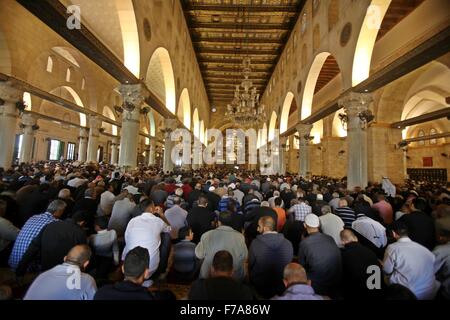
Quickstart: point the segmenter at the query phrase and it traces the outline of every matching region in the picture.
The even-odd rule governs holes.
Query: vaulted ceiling
[[[305,1],[303,0],[181,0],[194,45],[204,81],[211,105],[219,110],[232,100],[235,88],[242,81],[242,62],[245,57],[251,57],[252,72],[250,77],[260,94],[263,93],[278,60],[302,9]]]

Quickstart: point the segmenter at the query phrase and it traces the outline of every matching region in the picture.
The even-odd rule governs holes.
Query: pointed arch
[[[145,81],[147,87],[151,90],[164,102],[167,109],[175,115],[176,109],[176,98],[174,73],[171,60],[168,50],[162,47],[158,47],[154,52],[150,60],[147,70]]]
[[[205,131],[204,122],[205,121],[201,120],[200,125],[200,136],[199,138],[202,143],[205,143],[205,138],[206,136]]]
[[[294,99],[294,95],[292,92],[288,92],[284,100],[282,110],[280,121],[280,134],[284,133],[288,128],[288,123],[291,106]]]
[[[268,141],[269,142],[271,142],[275,137],[275,132],[277,119],[277,115],[275,111],[273,111],[271,117],[269,124]]]
[[[352,86],[355,86],[369,77],[372,55],[379,29],[390,4],[392,0],[372,0],[370,5],[368,6],[364,20],[362,23],[357,42],[353,59],[352,74]]]
[[[191,127],[191,111],[189,93],[187,88],[184,88],[180,96],[178,105],[177,116],[179,120],[183,123],[186,128],[190,129]]]
[[[198,112],[198,108],[195,108],[192,119],[193,125],[193,133],[195,137],[199,138],[200,134],[200,124]]]
[[[324,86],[336,76],[340,73],[340,69],[336,59],[332,56],[330,52],[321,52],[315,56],[308,73],[303,92],[302,96],[301,115],[301,120],[303,120],[311,115],[312,111],[314,95]],[[342,87],[342,77],[340,77],[340,84]],[[332,76],[326,75],[331,73]]]
[[[118,133],[117,126],[106,122],[102,122],[102,127],[106,129],[106,133],[107,132],[115,136],[117,136]],[[112,120],[116,120],[116,118],[112,110],[108,106],[104,106],[102,114]]]
[[[124,65],[130,71],[138,78],[140,77],[140,57],[139,34],[132,0],[116,0],[115,2],[119,19],[122,36],[124,60]]]

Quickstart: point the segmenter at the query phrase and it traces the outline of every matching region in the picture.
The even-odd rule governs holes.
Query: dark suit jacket
[[[152,293],[145,288],[134,283],[129,281],[123,281],[114,284],[106,285],[100,288],[96,293],[93,300],[156,300]]]
[[[86,234],[82,228],[70,219],[63,221],[56,221],[51,223],[44,227],[37,237],[33,240],[24,255],[16,271],[17,275],[23,275],[26,271],[28,265],[40,255],[41,259],[40,259],[42,271],[50,269],[59,264],[63,263],[64,258],[67,254],[74,246],[87,243],[87,239]]]
[[[194,282],[189,293],[188,298],[190,300],[253,300],[254,296],[253,292],[244,284],[239,283],[239,282],[232,278],[224,277],[215,277],[217,278],[201,279]]]

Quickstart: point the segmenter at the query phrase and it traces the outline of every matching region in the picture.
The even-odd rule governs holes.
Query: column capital
[[[304,136],[309,135],[313,127],[313,125],[309,124],[299,124],[295,127],[298,132],[299,132],[300,138],[304,138]]]
[[[168,134],[170,138],[170,133],[174,131],[177,127],[178,126],[178,122],[177,119],[164,119],[164,128],[160,130],[163,132],[166,137]]]
[[[0,106],[4,104],[4,102],[13,103],[15,103],[19,101],[22,101],[23,97],[23,91],[16,88],[9,82],[0,82]]]
[[[87,132],[87,128],[80,128],[79,137],[77,137],[81,140],[87,139],[89,135],[88,130]]]
[[[143,84],[121,84],[119,87],[119,92],[123,98],[124,104],[124,109],[127,111],[132,112],[136,107],[139,111],[147,95],[147,90]]]
[[[25,113],[21,116],[20,121],[21,119],[21,126],[27,126],[31,127],[36,126],[37,122],[37,117],[29,113]]]
[[[287,144],[288,137],[284,136],[285,137],[280,136],[279,139],[280,144],[282,148],[285,148],[286,146],[286,142]]]
[[[353,91],[338,101],[339,106],[343,108],[348,116],[357,116],[360,112],[368,110],[370,104],[373,100],[372,94],[368,93],[358,93]]]

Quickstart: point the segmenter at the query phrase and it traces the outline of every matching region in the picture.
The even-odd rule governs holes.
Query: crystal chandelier
[[[251,62],[250,58],[245,58],[243,61],[243,74],[244,78],[239,86],[237,85],[234,93],[234,97],[231,103],[227,105],[227,110],[225,114],[226,119],[233,122],[243,128],[253,127],[259,123],[265,121],[266,117],[265,106],[259,103],[259,98],[260,96],[249,77],[251,73],[251,68],[250,66]]]

